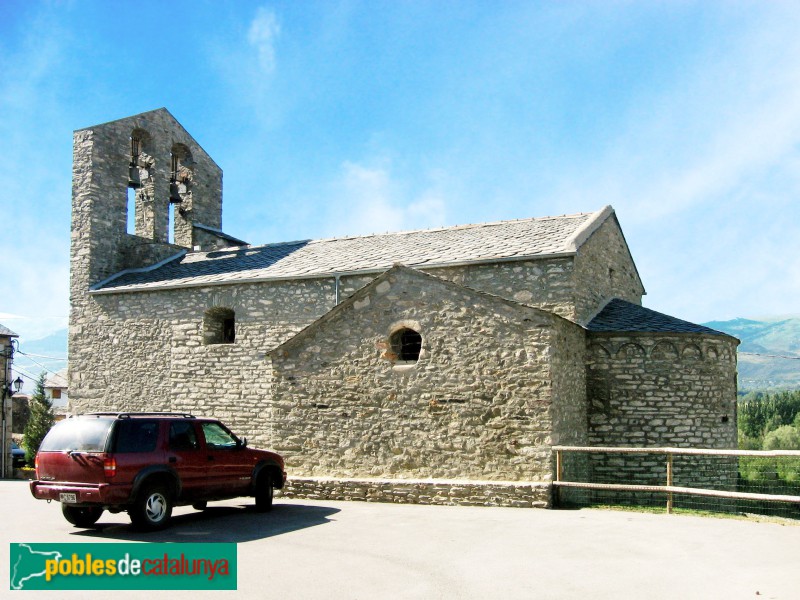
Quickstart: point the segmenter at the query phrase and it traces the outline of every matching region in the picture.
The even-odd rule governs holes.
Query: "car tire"
[[[62,513],[67,521],[77,527],[86,528],[92,527],[99,519],[104,511],[102,507],[95,507],[91,506],[85,507],[67,505],[62,503]]]
[[[259,475],[256,481],[255,496],[255,504],[257,512],[267,512],[271,510],[273,505],[274,489],[272,479],[269,473],[264,472]]]
[[[132,522],[137,528],[150,531],[162,529],[167,526],[172,512],[172,500],[170,492],[166,487],[159,485],[152,485],[144,488],[128,511]]]

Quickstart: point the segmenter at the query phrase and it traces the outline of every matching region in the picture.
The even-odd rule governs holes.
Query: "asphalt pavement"
[[[132,530],[126,513],[103,515],[96,529],[77,529],[64,520],[58,504],[32,499],[25,482],[0,480],[1,532],[0,559],[5,577],[9,582],[9,542],[234,542],[238,544],[238,590],[221,592],[173,591],[137,592],[57,592],[58,598],[140,598],[199,599],[213,594],[213,598],[358,599],[403,598],[426,599],[668,599],[673,600],[800,599],[800,525],[675,515],[593,510],[562,510],[434,506],[277,499],[272,513],[255,513],[250,498],[213,503],[202,513],[189,508],[176,509],[170,529],[148,535]],[[6,592],[27,598],[56,597],[55,592]]]

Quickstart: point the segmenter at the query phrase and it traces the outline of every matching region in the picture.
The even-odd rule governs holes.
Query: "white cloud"
[[[434,227],[446,224],[447,203],[441,188],[440,177],[436,174],[431,175],[429,185],[418,193],[410,191],[398,181],[393,179],[389,165],[377,166],[367,166],[352,162],[344,162],[340,177],[332,186],[333,200],[329,217],[328,233],[338,235],[353,235]]]
[[[280,26],[277,18],[274,12],[263,7],[260,7],[249,27],[247,38],[249,44],[256,51],[257,61],[261,69],[265,73],[270,73],[274,72],[276,65],[275,44],[276,40],[280,33]]]

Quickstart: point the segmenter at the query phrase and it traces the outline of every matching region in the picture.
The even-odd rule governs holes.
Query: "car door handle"
[[[215,460],[214,456],[210,455],[207,456],[209,457],[207,457],[209,461],[213,461]]]
[[[177,457],[173,456],[170,456],[168,460],[169,463],[176,463],[177,461]]]

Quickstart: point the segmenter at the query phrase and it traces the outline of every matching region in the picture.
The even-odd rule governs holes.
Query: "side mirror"
[[[239,439],[239,446],[243,448],[246,448],[247,446],[247,439],[246,437]]]

